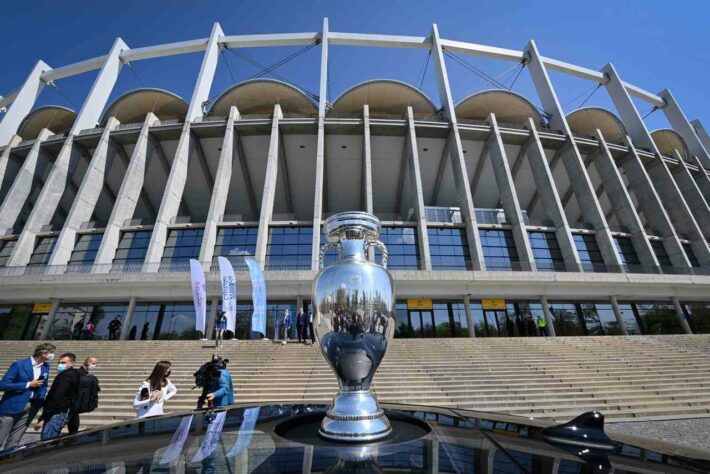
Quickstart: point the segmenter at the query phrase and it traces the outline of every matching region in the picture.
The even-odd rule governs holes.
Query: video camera
[[[218,382],[221,375],[221,370],[226,369],[229,359],[224,359],[213,354],[211,360],[202,365],[193,375],[195,379],[195,385],[193,389],[198,387],[202,388],[202,392],[197,402],[197,408],[200,409],[204,407],[206,401],[206,396],[209,392],[209,388],[216,382]]]

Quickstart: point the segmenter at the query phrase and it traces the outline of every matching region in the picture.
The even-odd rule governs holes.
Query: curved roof
[[[215,100],[208,115],[228,115],[230,107],[235,104],[241,115],[256,114],[272,114],[274,105],[279,103],[284,113],[299,113],[308,114],[317,112],[317,108],[309,97],[301,90],[287,83],[272,79],[260,78],[240,82],[223,91]]]
[[[363,106],[367,103],[371,114],[388,114],[405,116],[408,105],[412,106],[415,118],[426,118],[436,113],[438,107],[421,91],[413,86],[400,81],[385,79],[378,79],[364,82],[356,85],[343,92],[332,104],[332,110],[336,112],[358,114],[362,114]]]
[[[627,132],[621,120],[612,112],[606,109],[598,107],[585,107],[576,110],[570,113],[566,117],[567,121],[574,135],[585,136],[593,136],[598,128],[606,140],[621,143],[623,143]]]
[[[57,134],[67,133],[71,128],[76,118],[77,114],[74,110],[61,106],[50,105],[40,107],[30,112],[22,121],[18,129],[18,135],[25,140],[35,139],[39,134],[42,129],[46,128]]]
[[[128,123],[143,122],[147,113],[153,112],[160,120],[179,119],[184,118],[188,109],[188,104],[181,98],[172,92],[155,88],[142,88],[124,93],[113,101],[106,109],[102,118],[102,124],[110,117],[114,117],[122,123]]]
[[[676,131],[669,129],[658,129],[650,133],[659,151],[664,156],[675,157],[674,150],[678,150],[678,151],[683,159],[687,159],[689,155],[687,146],[684,140]]]
[[[498,122],[517,125],[525,125],[529,117],[543,126],[545,121],[534,105],[527,99],[521,95],[514,92],[502,89],[492,89],[471,94],[457,103],[455,107],[456,117],[460,119],[486,120],[490,113],[494,113]]]

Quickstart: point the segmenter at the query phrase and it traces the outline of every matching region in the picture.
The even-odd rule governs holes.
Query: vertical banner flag
[[[252,320],[252,333],[257,332],[262,333],[262,337],[266,337],[266,292],[264,275],[258,263],[253,258],[246,258],[245,260],[249,268],[252,287],[252,298],[254,309]]]
[[[227,318],[227,329],[235,333],[236,323],[237,299],[237,291],[235,275],[233,267],[230,261],[226,257],[218,256],[218,263],[221,277],[222,295],[222,308]]]
[[[188,436],[193,417],[193,415],[183,417],[171,440],[170,444],[165,451],[160,461],[160,464],[168,464],[176,460],[183,448]]]
[[[254,429],[260,412],[260,407],[254,407],[251,408],[244,409],[243,420],[238,431],[238,436],[235,444],[226,456],[227,457],[238,457],[243,451],[249,447],[254,433]]]
[[[212,454],[217,447],[221,438],[221,435],[227,412],[223,411],[218,413],[208,427],[199,449],[190,462],[195,463],[200,462]]]
[[[202,332],[205,337],[207,336],[205,333],[206,306],[206,283],[204,273],[201,264],[196,260],[190,258],[191,279],[193,299],[196,317],[195,322],[196,326],[196,330]]]

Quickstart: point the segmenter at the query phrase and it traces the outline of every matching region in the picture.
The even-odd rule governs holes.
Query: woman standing
[[[142,383],[137,392],[132,406],[137,410],[137,418],[142,418],[159,415],[163,415],[163,403],[176,395],[177,389],[169,379],[171,372],[171,362],[167,361],[160,361],[155,366],[149,377]]]
[[[224,311],[219,311],[217,316],[216,325],[216,329],[215,348],[221,347],[223,341],[224,333],[227,328],[227,319],[226,315]]]

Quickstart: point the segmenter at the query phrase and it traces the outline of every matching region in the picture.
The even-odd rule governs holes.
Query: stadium
[[[272,318],[310,303],[311,284],[317,272],[323,221],[335,212],[357,210],[375,213],[383,223],[381,239],[388,247],[397,296],[397,338],[694,334],[710,332],[710,138],[699,122],[688,120],[668,88],[654,94],[623,80],[611,63],[598,71],[544,56],[532,40],[520,51],[441,38],[436,25],[424,37],[331,32],[325,19],[321,32],[227,35],[216,23],[209,37],[152,46],[130,47],[119,38],[105,55],[56,68],[40,60],[17,89],[0,99],[4,112],[0,126],[0,338],[5,339],[79,339],[88,320],[97,325],[92,339],[195,339],[188,259],[199,259],[208,275],[208,334],[220,303],[216,256],[228,256],[237,270],[239,311],[236,339],[248,339],[251,287],[243,257],[252,255],[266,271],[270,337],[274,337]],[[327,89],[329,51],[342,47],[417,49],[425,51],[438,84],[438,97],[429,97],[415,85],[395,80],[374,78],[330,95]],[[211,88],[220,51],[230,48],[315,47],[320,57],[318,95],[305,92],[285,79],[257,78],[236,83],[220,92]],[[191,98],[147,86],[111,97],[118,75],[132,64],[190,53],[202,55]],[[538,97],[528,98],[491,80],[492,87],[457,98],[452,95],[447,66],[453,56],[489,58],[519,67],[531,79]],[[552,71],[585,80],[608,93],[618,113],[595,106],[564,111],[550,77]],[[92,87],[78,110],[58,105],[35,106],[42,88],[90,71],[97,71]],[[634,101],[641,101],[663,112],[672,128],[648,130]],[[109,324],[118,317],[121,330],[110,333]]]

